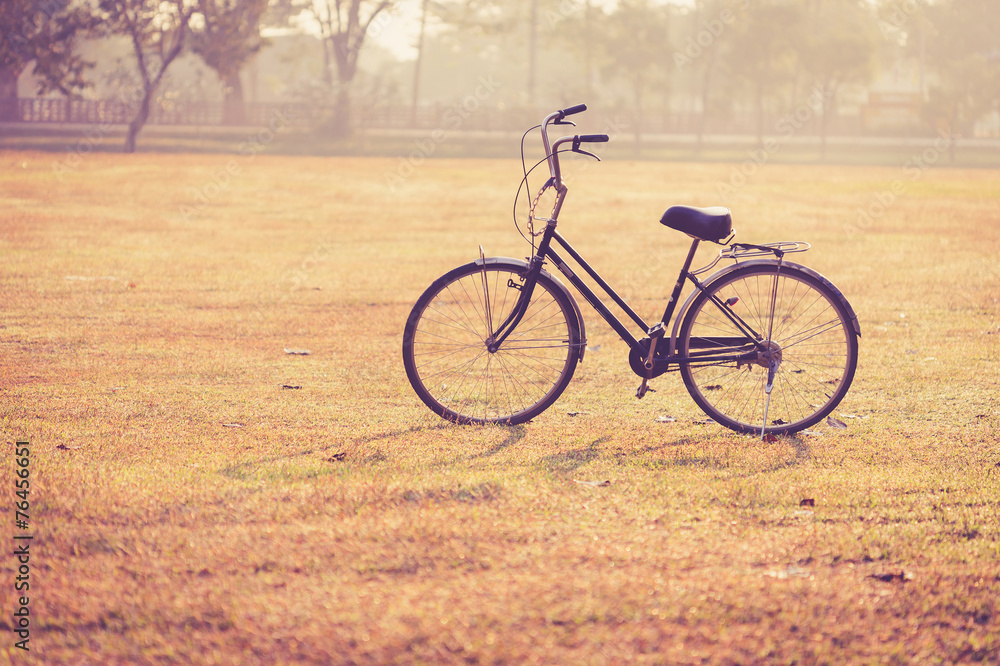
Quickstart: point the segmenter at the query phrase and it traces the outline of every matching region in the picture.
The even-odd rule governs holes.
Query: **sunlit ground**
[[[0,421],[4,433],[3,512],[14,519],[14,441],[30,440],[31,651],[38,662],[555,662],[992,662],[1000,658],[1000,385],[1000,172],[991,170],[767,164],[735,184],[740,163],[574,162],[560,230],[645,317],[661,311],[688,239],[656,223],[668,204],[729,205],[740,241],[807,240],[814,248],[796,258],[835,281],[859,314],[863,334],[856,383],[834,416],[847,425],[765,444],[706,424],[675,374],[654,381],[655,392],[638,402],[625,347],[584,304],[591,349],[563,397],[535,421],[513,428],[455,427],[436,418],[418,401],[401,370],[401,332],[410,306],[432,279],[478,254],[524,257],[530,250],[513,229],[510,210],[521,167],[514,160],[426,160],[397,182],[400,159],[87,153],[70,169],[54,169],[65,153],[0,152],[0,303]],[[0,560],[5,609],[0,628],[12,629],[14,558]],[[21,656],[8,630],[0,654]]]

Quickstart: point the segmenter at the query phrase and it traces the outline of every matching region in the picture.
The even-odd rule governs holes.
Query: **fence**
[[[358,105],[352,109],[352,117],[358,129],[520,131],[536,123],[546,111],[526,108],[496,108],[481,106],[471,109],[461,104],[433,104],[416,107],[393,105]],[[228,107],[221,103],[160,100],[150,110],[148,125],[185,126],[265,126],[279,113],[288,127],[317,128],[330,121],[334,114],[333,106],[301,102],[285,103],[248,103]],[[756,134],[758,125],[757,115],[745,113],[724,117],[672,111],[647,111],[639,115],[631,109],[601,109],[587,118],[587,125],[599,130],[602,125],[611,125],[628,134],[640,129],[642,134]],[[16,108],[9,108],[2,119],[9,122],[79,124],[128,124],[135,111],[135,105],[117,100],[76,100],[61,98],[22,98],[17,101]],[[835,117],[830,119],[828,133],[833,136],[867,134],[860,117]],[[816,136],[821,131],[819,114],[810,114],[810,118],[795,122],[795,134]],[[760,125],[765,134],[774,134],[782,116],[764,117]]]

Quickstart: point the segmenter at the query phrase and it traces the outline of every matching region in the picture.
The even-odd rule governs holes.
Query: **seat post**
[[[665,326],[669,323],[675,309],[678,300],[680,296],[689,270],[700,242],[700,239],[694,237],[689,252],[679,274],[677,281],[674,286],[673,291],[664,313],[662,320]]]

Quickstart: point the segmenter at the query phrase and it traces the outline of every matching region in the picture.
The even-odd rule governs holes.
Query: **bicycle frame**
[[[706,288],[689,269],[701,239],[694,239],[677,279],[661,320],[652,328],[570,244],[556,229],[559,213],[568,190],[562,179],[558,155],[559,145],[572,141],[577,152],[581,137],[563,137],[550,145],[546,127],[552,122],[562,120],[561,112],[548,115],[541,128],[542,139],[550,169],[550,178],[542,188],[553,186],[556,194],[552,217],[548,219],[535,253],[531,258],[518,303],[504,322],[492,332],[487,345],[491,352],[496,352],[522,319],[530,301],[537,278],[545,261],[551,261],[629,347],[642,358],[650,351],[644,343],[651,338],[637,339],[580,276],[576,274],[552,246],[553,242],[566,252],[627,315],[638,326],[650,337],[658,327],[665,331],[673,316],[685,283],[689,281],[703,293]],[[658,364],[666,363],[665,371],[673,364],[683,364],[758,361],[758,352],[764,352],[763,336],[732,311],[728,304],[710,296],[713,303],[745,335],[741,337],[702,337],[690,340],[689,348],[695,350],[709,350],[682,356],[672,352],[655,358]],[[669,350],[677,349],[676,333],[672,333]],[[778,256],[780,265],[782,250],[767,248]]]

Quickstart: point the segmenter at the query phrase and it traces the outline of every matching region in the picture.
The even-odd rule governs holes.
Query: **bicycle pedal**
[[[642,383],[636,391],[636,399],[642,399],[647,392],[656,392],[654,388],[649,387],[647,383],[648,379],[643,379]]]

